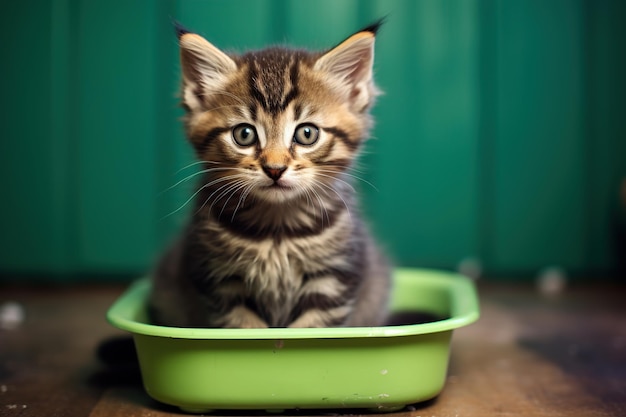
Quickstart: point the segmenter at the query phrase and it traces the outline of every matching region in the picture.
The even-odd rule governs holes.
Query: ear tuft
[[[384,18],[381,18],[377,21],[362,29],[360,32],[369,32],[376,36],[381,27],[385,22],[386,21],[386,17],[382,17]]]
[[[191,33],[188,29],[184,27],[181,23],[175,20],[172,21],[172,22],[174,26],[175,32],[178,39],[180,39],[184,34]]]

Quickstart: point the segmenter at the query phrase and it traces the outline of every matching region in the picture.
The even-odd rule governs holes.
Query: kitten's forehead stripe
[[[249,107],[250,116],[253,122],[256,122],[257,120],[257,104],[253,103],[251,103],[250,102]]]
[[[248,68],[248,81],[250,94],[266,113],[274,116],[285,110],[298,95],[299,62],[301,58],[299,53],[278,48],[273,48],[266,50],[247,54],[242,57]]]
[[[298,103],[296,103],[294,107],[294,120],[299,120],[302,114],[302,105]]]

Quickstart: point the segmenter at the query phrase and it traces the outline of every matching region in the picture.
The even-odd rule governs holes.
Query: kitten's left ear
[[[354,110],[361,112],[368,108],[379,93],[374,84],[373,79],[374,46],[376,33],[383,21],[370,26],[356,33],[317,59],[314,66],[314,70],[321,71],[329,75],[335,88],[350,104]]]
[[[226,54],[199,35],[190,32],[176,22],[176,31],[179,41],[183,83],[183,102],[191,111],[201,111],[203,104],[203,96],[221,88],[230,74],[236,71],[237,67],[236,63]]]

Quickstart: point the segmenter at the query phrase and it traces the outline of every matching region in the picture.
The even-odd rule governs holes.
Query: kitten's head
[[[329,51],[319,53],[281,48],[270,48],[238,55],[226,54],[199,35],[178,28],[183,81],[183,105],[187,111],[186,120],[187,135],[201,160],[207,161],[213,184],[232,190],[241,190],[265,201],[280,202],[312,193],[327,194],[334,181],[350,166],[371,125],[369,110],[377,93],[372,76],[375,37],[379,24],[375,24],[351,36]]]

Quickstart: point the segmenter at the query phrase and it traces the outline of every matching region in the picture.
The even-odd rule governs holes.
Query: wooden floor
[[[441,395],[433,401],[410,406],[401,412],[387,415],[452,417],[481,416],[626,416],[626,286],[588,286],[570,289],[564,296],[547,298],[540,296],[530,287],[493,286],[482,284],[480,288],[482,318],[475,324],[455,332],[447,383]],[[177,410],[161,405],[150,399],[142,389],[138,374],[133,368],[113,369],[99,362],[95,353],[102,341],[121,334],[105,322],[104,313],[111,303],[122,291],[122,287],[39,288],[34,289],[0,287],[0,304],[14,300],[23,306],[26,320],[16,329],[0,329],[0,416],[78,416],[107,417],[126,416],[157,417],[183,414]],[[285,415],[328,415],[330,411],[318,412],[296,411]]]

